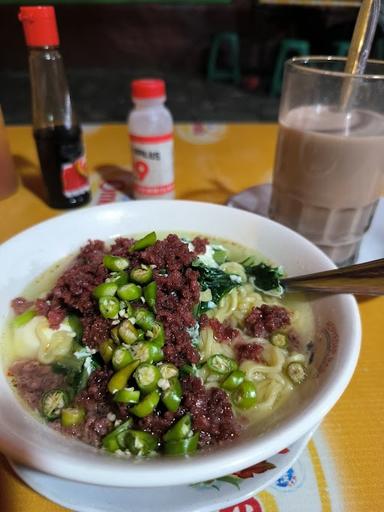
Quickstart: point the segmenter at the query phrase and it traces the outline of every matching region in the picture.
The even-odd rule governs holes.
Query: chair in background
[[[374,56],[375,58],[380,60],[384,60],[384,38],[379,38],[376,43],[374,50]]]
[[[350,41],[346,41],[340,40],[342,41],[335,41],[333,44],[333,46],[335,50],[335,55],[344,57],[348,55],[349,48],[350,44]]]
[[[240,65],[240,47],[238,34],[233,32],[223,32],[215,35],[210,50],[208,62],[207,75],[207,79],[211,81],[216,81],[229,80],[236,84],[240,82],[241,78]],[[225,66],[220,66],[219,60],[221,54],[225,49],[227,52],[227,62]]]
[[[272,79],[271,92],[271,96],[278,96],[281,91],[283,76],[284,68],[284,64],[287,59],[291,57],[299,55],[304,56],[310,54],[310,46],[309,42],[305,40],[293,39],[285,39],[281,42],[275,65]]]

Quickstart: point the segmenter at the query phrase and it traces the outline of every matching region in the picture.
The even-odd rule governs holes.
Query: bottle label
[[[155,197],[167,194],[174,191],[173,149],[173,134],[169,133],[161,136],[142,136],[130,135],[132,151],[133,163],[133,169],[135,174],[135,178],[134,192],[142,196]]]
[[[61,176],[63,193],[65,197],[70,198],[77,197],[90,190],[90,185],[89,185],[86,161],[84,154],[72,161],[61,165]]]

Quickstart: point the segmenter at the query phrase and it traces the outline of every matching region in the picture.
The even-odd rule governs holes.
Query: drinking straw
[[[362,75],[364,73],[370,52],[378,21],[380,10],[380,0],[362,0],[355,26],[349,50],[346,64],[344,69],[344,73]],[[347,110],[351,103],[352,93],[352,86],[353,80],[347,78],[344,82],[341,94],[341,102],[343,110]]]

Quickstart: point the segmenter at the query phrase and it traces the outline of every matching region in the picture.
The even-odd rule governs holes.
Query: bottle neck
[[[158,97],[160,98],[141,99],[133,98],[132,100],[134,104],[136,109],[148,109],[156,107],[160,107],[164,106],[165,98],[166,97]]]
[[[45,47],[29,47],[29,64],[31,87],[32,102],[33,124],[35,129],[51,127],[64,125],[68,128],[78,123],[72,107],[72,105],[62,58],[58,47],[49,46]]]

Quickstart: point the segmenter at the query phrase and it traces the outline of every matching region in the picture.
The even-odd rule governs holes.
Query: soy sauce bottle
[[[48,204],[54,208],[73,208],[86,204],[90,199],[90,188],[86,168],[86,163],[81,129],[72,105],[62,59],[59,49],[59,39],[54,8],[50,6],[22,6],[19,12],[19,19],[22,23],[26,42],[29,52],[29,65],[32,101],[33,131],[36,144],[42,173],[48,193]]]

